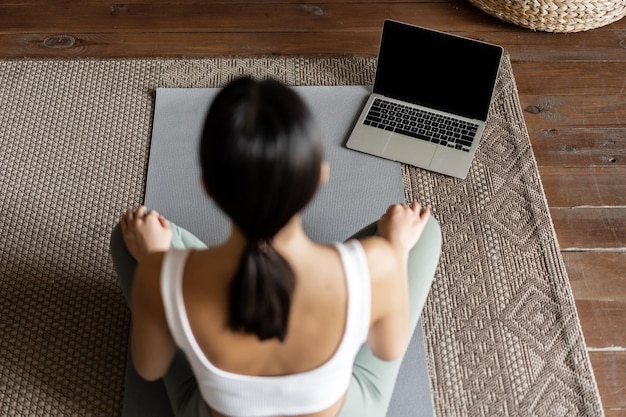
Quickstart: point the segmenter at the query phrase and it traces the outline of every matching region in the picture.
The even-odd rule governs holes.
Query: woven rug
[[[276,77],[292,85],[339,85],[372,84],[376,61],[371,58],[268,58],[261,59],[29,60],[0,61],[0,311],[0,413],[4,416],[111,416],[120,415],[129,324],[129,314],[116,283],[108,252],[108,234],[125,208],[143,201],[155,87],[217,87],[238,74]],[[486,133],[467,180],[458,180],[408,167],[401,168],[407,197],[431,204],[444,232],[443,256],[424,313],[424,330],[436,415],[441,416],[598,416],[602,411],[567,277],[562,263],[519,104],[510,62],[504,57]]]

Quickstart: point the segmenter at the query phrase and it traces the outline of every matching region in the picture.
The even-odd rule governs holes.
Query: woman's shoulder
[[[199,250],[183,250],[175,249],[168,252],[150,254],[138,264],[135,274],[135,280],[133,286],[133,293],[138,292],[145,298],[158,305],[162,303],[161,287],[162,283],[163,265],[167,257],[173,256],[182,252],[188,252],[184,258],[183,277],[186,285],[199,290],[209,285],[213,287],[221,285],[222,277],[227,277],[234,273],[235,262],[229,262],[224,253],[215,248]],[[205,279],[208,273],[213,279]]]
[[[204,294],[222,295],[224,289],[229,285],[239,266],[240,253],[234,251],[230,248],[223,246],[218,246],[205,249],[191,251],[187,257],[186,264],[184,271],[184,278],[188,289],[192,288]]]
[[[138,263],[135,274],[134,285],[138,290],[144,292],[149,291],[153,293],[157,291],[160,292],[160,284],[162,276],[163,265],[166,259],[175,255],[182,255],[185,251],[185,263],[190,258],[193,251],[189,250],[172,249],[167,252],[156,252],[148,255]]]

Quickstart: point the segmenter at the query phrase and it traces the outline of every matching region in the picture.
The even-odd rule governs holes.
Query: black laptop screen
[[[378,61],[374,93],[474,119],[486,120],[492,93],[502,53],[501,47],[429,30],[392,21],[385,21]]]

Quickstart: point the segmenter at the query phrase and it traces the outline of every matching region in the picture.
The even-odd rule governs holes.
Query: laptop
[[[467,175],[484,130],[503,50],[500,46],[386,19],[383,28],[373,92],[369,97],[346,143],[347,148],[397,161],[446,175],[464,179]]]

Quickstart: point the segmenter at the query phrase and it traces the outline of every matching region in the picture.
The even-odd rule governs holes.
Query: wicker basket
[[[615,22],[626,15],[626,0],[468,0],[473,4],[487,13],[502,20],[534,30],[550,32],[578,32],[597,28]]]

